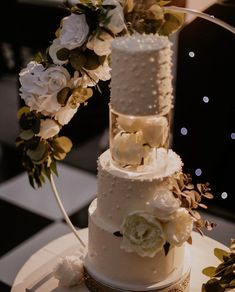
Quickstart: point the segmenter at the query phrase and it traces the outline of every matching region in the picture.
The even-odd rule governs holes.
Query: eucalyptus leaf
[[[62,89],[57,93],[57,100],[59,104],[64,105],[65,105],[68,99],[71,94],[71,89],[68,87],[66,87]]]
[[[229,253],[228,252],[218,248],[215,248],[214,251],[214,255],[222,262],[224,261],[224,257],[228,257],[229,255]]]
[[[61,61],[65,61],[68,60],[68,59],[70,55],[70,50],[66,48],[61,48],[63,49],[58,50],[56,54],[58,59]]]
[[[101,64],[102,64],[104,63],[100,63],[100,59],[99,58],[95,53],[91,52],[87,55],[86,54],[87,60],[85,64],[84,63],[84,68],[88,70],[94,70],[98,68]]]
[[[216,267],[208,267],[204,269],[203,268],[202,273],[208,277],[212,278],[215,277],[216,273]]]
[[[54,155],[55,159],[58,160],[63,160],[66,156],[67,153],[63,152],[56,152],[55,150]]]
[[[46,144],[41,141],[38,145],[36,149],[33,150],[29,149],[27,150],[27,154],[33,162],[33,163],[38,164],[36,163],[40,164],[44,161],[47,155],[47,149],[48,151],[47,144]]]
[[[53,145],[56,151],[63,154],[64,153],[66,154],[67,153],[71,150],[72,146],[72,143],[70,139],[64,136],[56,138],[53,142]]]
[[[235,279],[234,279],[229,283],[230,287],[231,288],[235,288]]]
[[[83,68],[87,61],[87,59],[84,54],[81,54],[83,53],[77,51],[73,51],[72,53],[71,51],[70,58],[70,62],[72,66],[75,70],[79,71]]]
[[[30,113],[30,108],[26,106],[22,107],[18,110],[17,115],[18,120],[20,120],[23,114],[28,115],[26,114]]]
[[[225,288],[221,287],[221,286],[218,280],[214,278],[210,280],[205,284],[205,288],[204,286],[206,292],[224,292],[225,290]]]
[[[184,15],[180,13],[170,12],[166,11],[164,17],[165,17],[165,21],[161,27],[159,32],[161,35],[165,35],[167,36],[179,29],[183,24],[184,22]]]
[[[20,138],[27,141],[33,138],[34,136],[34,132],[31,130],[24,130],[26,131],[22,131],[19,136]]]

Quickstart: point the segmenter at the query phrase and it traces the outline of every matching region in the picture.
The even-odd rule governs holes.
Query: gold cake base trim
[[[124,292],[133,292],[133,290],[124,290],[120,288],[115,288],[100,282],[90,275],[86,269],[85,272],[85,283],[90,292],[113,292],[117,291]],[[183,275],[181,279],[175,283],[174,283],[167,287],[161,288],[156,288],[152,290],[138,291],[139,292],[147,292],[145,291],[154,292],[185,292],[189,291],[190,279],[190,271],[189,271],[184,275]]]

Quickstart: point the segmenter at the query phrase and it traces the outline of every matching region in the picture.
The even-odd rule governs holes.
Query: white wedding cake
[[[181,207],[180,201],[174,197],[172,190],[175,181],[182,170],[182,163],[180,157],[172,151],[168,149],[173,95],[171,70],[172,64],[172,55],[171,44],[168,38],[154,35],[135,35],[117,38],[113,41],[111,59],[112,72],[110,114],[110,149],[101,155],[98,161],[98,188],[97,199],[93,201],[89,209],[89,234],[88,253],[85,260],[86,280],[89,291],[188,291],[189,271],[186,242],[190,236],[193,224],[191,217],[186,209]]]

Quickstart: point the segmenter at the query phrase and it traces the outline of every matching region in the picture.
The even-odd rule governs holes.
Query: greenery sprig
[[[208,267],[203,270],[202,273],[211,279],[208,282],[203,284],[202,288],[202,292],[221,292],[228,291],[231,289],[235,288],[235,241],[233,238],[231,241],[230,252],[223,250],[218,248],[214,249],[214,254],[220,261],[222,263],[217,266],[219,267]]]

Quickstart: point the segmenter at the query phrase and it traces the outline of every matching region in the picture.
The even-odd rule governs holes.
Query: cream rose
[[[116,7],[108,12],[107,16],[110,20],[106,27],[110,30],[115,34],[117,34],[124,30],[125,26],[124,18],[123,9],[119,2],[115,0],[104,0],[102,4],[105,5],[112,5],[116,6]]]
[[[111,51],[111,44],[113,40],[113,37],[109,34],[107,32],[103,32],[99,35],[98,35],[91,37],[87,44],[87,48],[94,51],[98,56],[110,55]]]
[[[57,101],[57,94],[62,88],[66,87],[70,79],[70,75],[66,69],[60,66],[52,66],[46,69],[40,64],[36,62],[31,61],[25,69],[20,72],[20,80],[21,84],[20,93],[21,97],[30,108],[30,109],[43,114],[47,116],[52,116],[62,107]]]
[[[157,253],[157,252],[161,251],[166,241],[165,238],[161,223],[154,217],[146,213],[140,212],[136,212],[127,216],[122,226],[123,239],[121,244],[121,248],[128,252],[135,252],[143,257],[154,257]]]
[[[78,285],[82,283],[84,279],[84,265],[83,261],[80,257],[76,256],[66,256],[62,258],[61,258],[57,264],[54,269],[54,277],[59,280],[59,285],[65,287],[70,287]]]
[[[150,147],[142,145],[144,144],[142,134],[141,132],[133,133],[120,132],[120,133],[115,136],[112,144],[111,151],[113,160],[120,164],[125,165],[137,166],[142,164],[143,160],[144,159],[148,157],[151,153],[152,152]]]
[[[163,147],[166,142],[169,132],[169,128],[167,119],[164,117],[156,117],[154,118],[146,119],[143,125],[142,129],[143,133],[143,139],[152,147]]]
[[[153,199],[146,204],[147,209],[156,217],[160,220],[164,222],[165,221],[169,221],[173,217],[175,212],[180,208],[180,202],[174,196],[172,192],[166,189],[161,189],[156,192],[156,193]]]
[[[48,139],[53,137],[59,133],[60,129],[59,125],[53,120],[49,119],[45,119],[47,120],[41,120],[40,129],[40,131],[38,135],[39,136],[44,139]]]
[[[124,131],[132,133],[139,131],[143,126],[144,118],[139,118],[128,116],[121,115],[117,117],[117,123]]]
[[[76,113],[80,105],[78,104],[76,108],[72,108],[69,103],[69,99],[67,103],[67,104],[58,111],[55,116],[55,120],[57,120],[58,121],[60,125],[64,125],[68,124],[73,117]]]
[[[54,63],[58,65],[61,65],[67,62],[67,60],[63,61],[59,60],[57,57],[57,53],[60,49],[65,48],[69,49],[70,50],[80,47],[84,44],[87,39],[89,32],[89,27],[86,21],[86,18],[84,14],[71,14],[70,16],[66,17],[62,20],[62,28],[60,29],[59,36],[57,39],[55,39],[49,49],[49,53]]]
[[[165,224],[164,229],[166,236],[166,241],[173,245],[178,246],[182,245],[185,241],[187,241],[190,236],[193,229],[193,221],[187,210],[184,208],[179,208],[175,213],[173,218],[172,219],[172,220]]]

